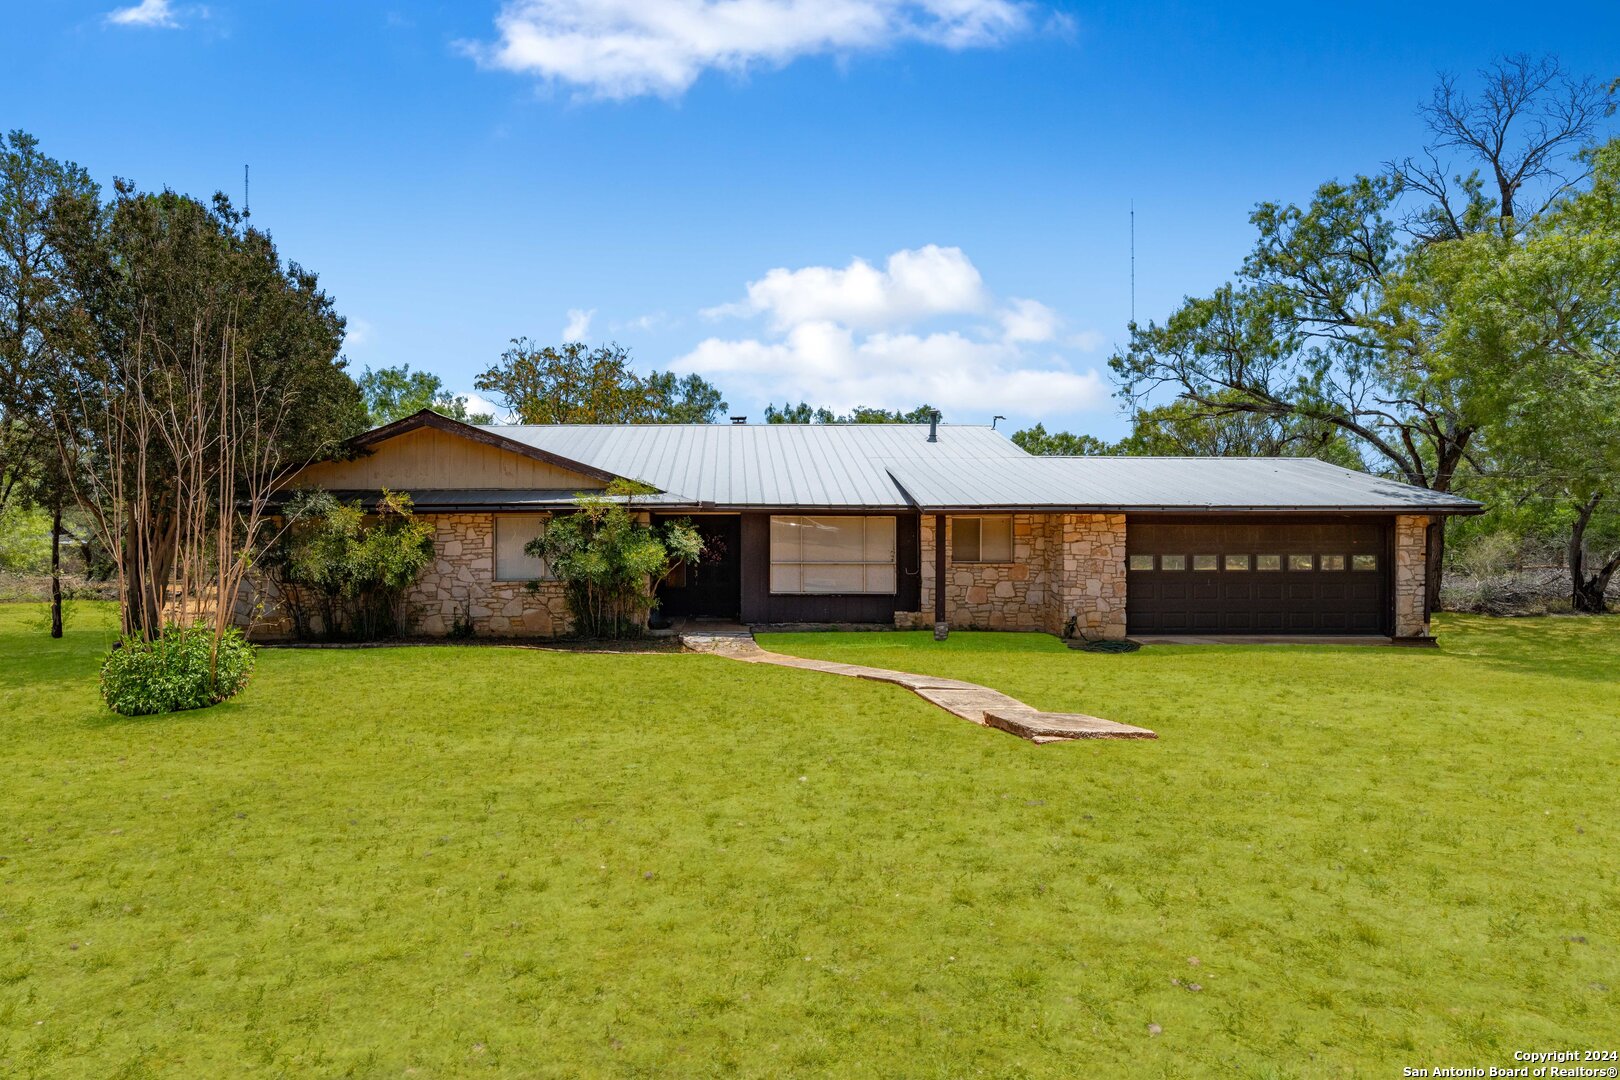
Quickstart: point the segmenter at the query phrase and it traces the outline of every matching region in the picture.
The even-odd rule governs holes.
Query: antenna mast
[[[244,191],[243,214],[244,219],[251,216],[249,197],[249,166],[244,163]]]
[[[1130,204],[1130,315],[1130,320],[1133,327],[1136,321],[1135,312],[1135,252],[1134,229],[1134,198]]]

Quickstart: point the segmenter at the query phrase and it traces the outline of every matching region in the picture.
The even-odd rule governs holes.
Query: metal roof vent
[[[747,415],[739,415],[737,416],[731,416],[730,420],[733,425],[745,425],[747,422]]]
[[[927,442],[934,443],[938,441],[937,429],[941,418],[941,414],[937,409],[930,414],[930,430]]]

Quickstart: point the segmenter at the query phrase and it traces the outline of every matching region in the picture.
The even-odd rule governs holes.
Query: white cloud
[[[1106,342],[1106,336],[1099,331],[1093,329],[1079,332],[1071,336],[1068,340],[1068,344],[1084,352],[1093,352],[1102,347]]]
[[[597,309],[569,309],[567,313],[567,322],[562,332],[561,339],[566,342],[581,341],[585,339],[596,310]]]
[[[351,316],[346,320],[345,339],[345,345],[351,347],[362,347],[368,344],[374,339],[375,333],[374,326],[367,320]]]
[[[1106,401],[1109,391],[1096,370],[1077,371],[1057,357],[1037,359],[1006,343],[976,341],[954,331],[921,335],[880,333],[862,337],[835,323],[811,322],[792,328],[781,341],[707,339],[671,365],[676,370],[698,372],[727,386],[746,390],[760,400],[804,400],[843,411],[860,404],[907,409],[926,401],[959,418],[980,417],[997,410],[1024,416],[1070,412],[1099,406]]]
[[[1048,342],[1055,337],[1061,324],[1061,319],[1054,310],[1036,300],[1014,298],[997,314],[1003,330],[1004,341],[1013,342]]]
[[[643,333],[670,326],[672,321],[666,312],[661,310],[640,315],[630,320],[612,323],[610,329],[616,333],[632,332]]]
[[[171,7],[170,0],[141,0],[138,4],[113,10],[105,16],[107,22],[114,25],[162,28],[177,28],[181,25]]]
[[[879,328],[900,325],[928,316],[977,313],[985,309],[989,302],[979,271],[959,248],[929,245],[892,254],[881,271],[859,257],[842,269],[817,265],[799,269],[775,268],[747,286],[747,300],[704,310],[707,317],[741,316],[764,312],[774,327],[782,330],[806,321],[829,320],[859,327]]]
[[[508,411],[489,399],[473,391],[465,391],[454,396],[465,397],[467,409],[470,414],[486,413],[492,415],[497,423],[509,422],[510,418]]]
[[[802,400],[844,411],[858,404],[908,409],[926,400],[959,419],[981,418],[998,411],[1014,416],[1049,416],[1102,406],[1109,388],[1095,368],[1079,369],[1064,352],[1074,341],[1060,339],[1061,316],[1041,301],[1016,297],[998,305],[975,266],[960,249],[931,246],[894,253],[880,270],[858,258],[844,268],[774,269],[748,286],[748,300],[707,311],[708,316],[764,314],[767,333],[765,337],[710,337],[672,363],[674,370],[704,374],[737,396],[765,400]],[[926,331],[912,329],[909,324],[926,317],[944,324]]]
[[[485,66],[538,76],[544,80],[578,87],[587,96],[617,100],[643,95],[680,96],[708,69],[741,74],[756,66],[782,66],[801,56],[848,53],[881,48],[905,41],[918,41],[953,49],[993,46],[1030,29],[1032,5],[1022,0],[506,0],[496,19],[498,42],[461,43],[461,49]]]

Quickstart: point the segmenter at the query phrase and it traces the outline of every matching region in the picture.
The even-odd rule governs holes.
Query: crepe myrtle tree
[[[115,565],[125,634],[149,641],[171,624],[209,623],[220,640],[229,628],[240,585],[261,553],[260,538],[271,498],[293,473],[365,427],[360,397],[339,356],[344,322],[313,272],[282,258],[268,235],[252,228],[221,194],[210,205],[171,191],[148,193],[120,180],[110,205],[88,192],[53,203],[51,243],[60,256],[73,302],[49,333],[51,428],[64,475]]]
[[[688,518],[653,525],[639,519],[633,499],[654,492],[649,486],[618,479],[600,493],[582,493],[575,498],[575,511],[552,518],[537,537],[524,546],[527,554],[544,560],[562,584],[577,635],[592,638],[619,638],[640,635],[648,614],[656,604],[656,588],[677,566],[697,564],[704,551],[704,540]],[[539,585],[532,582],[529,589],[538,591]]]

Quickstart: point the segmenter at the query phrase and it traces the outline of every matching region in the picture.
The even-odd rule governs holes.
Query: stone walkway
[[[769,664],[889,683],[908,689],[923,699],[973,723],[996,728],[1039,743],[1085,739],[1156,739],[1153,731],[1082,714],[1041,712],[1010,696],[970,682],[864,666],[790,656],[763,650],[746,628],[713,628],[682,632],[682,642],[690,649],[749,663]]]

